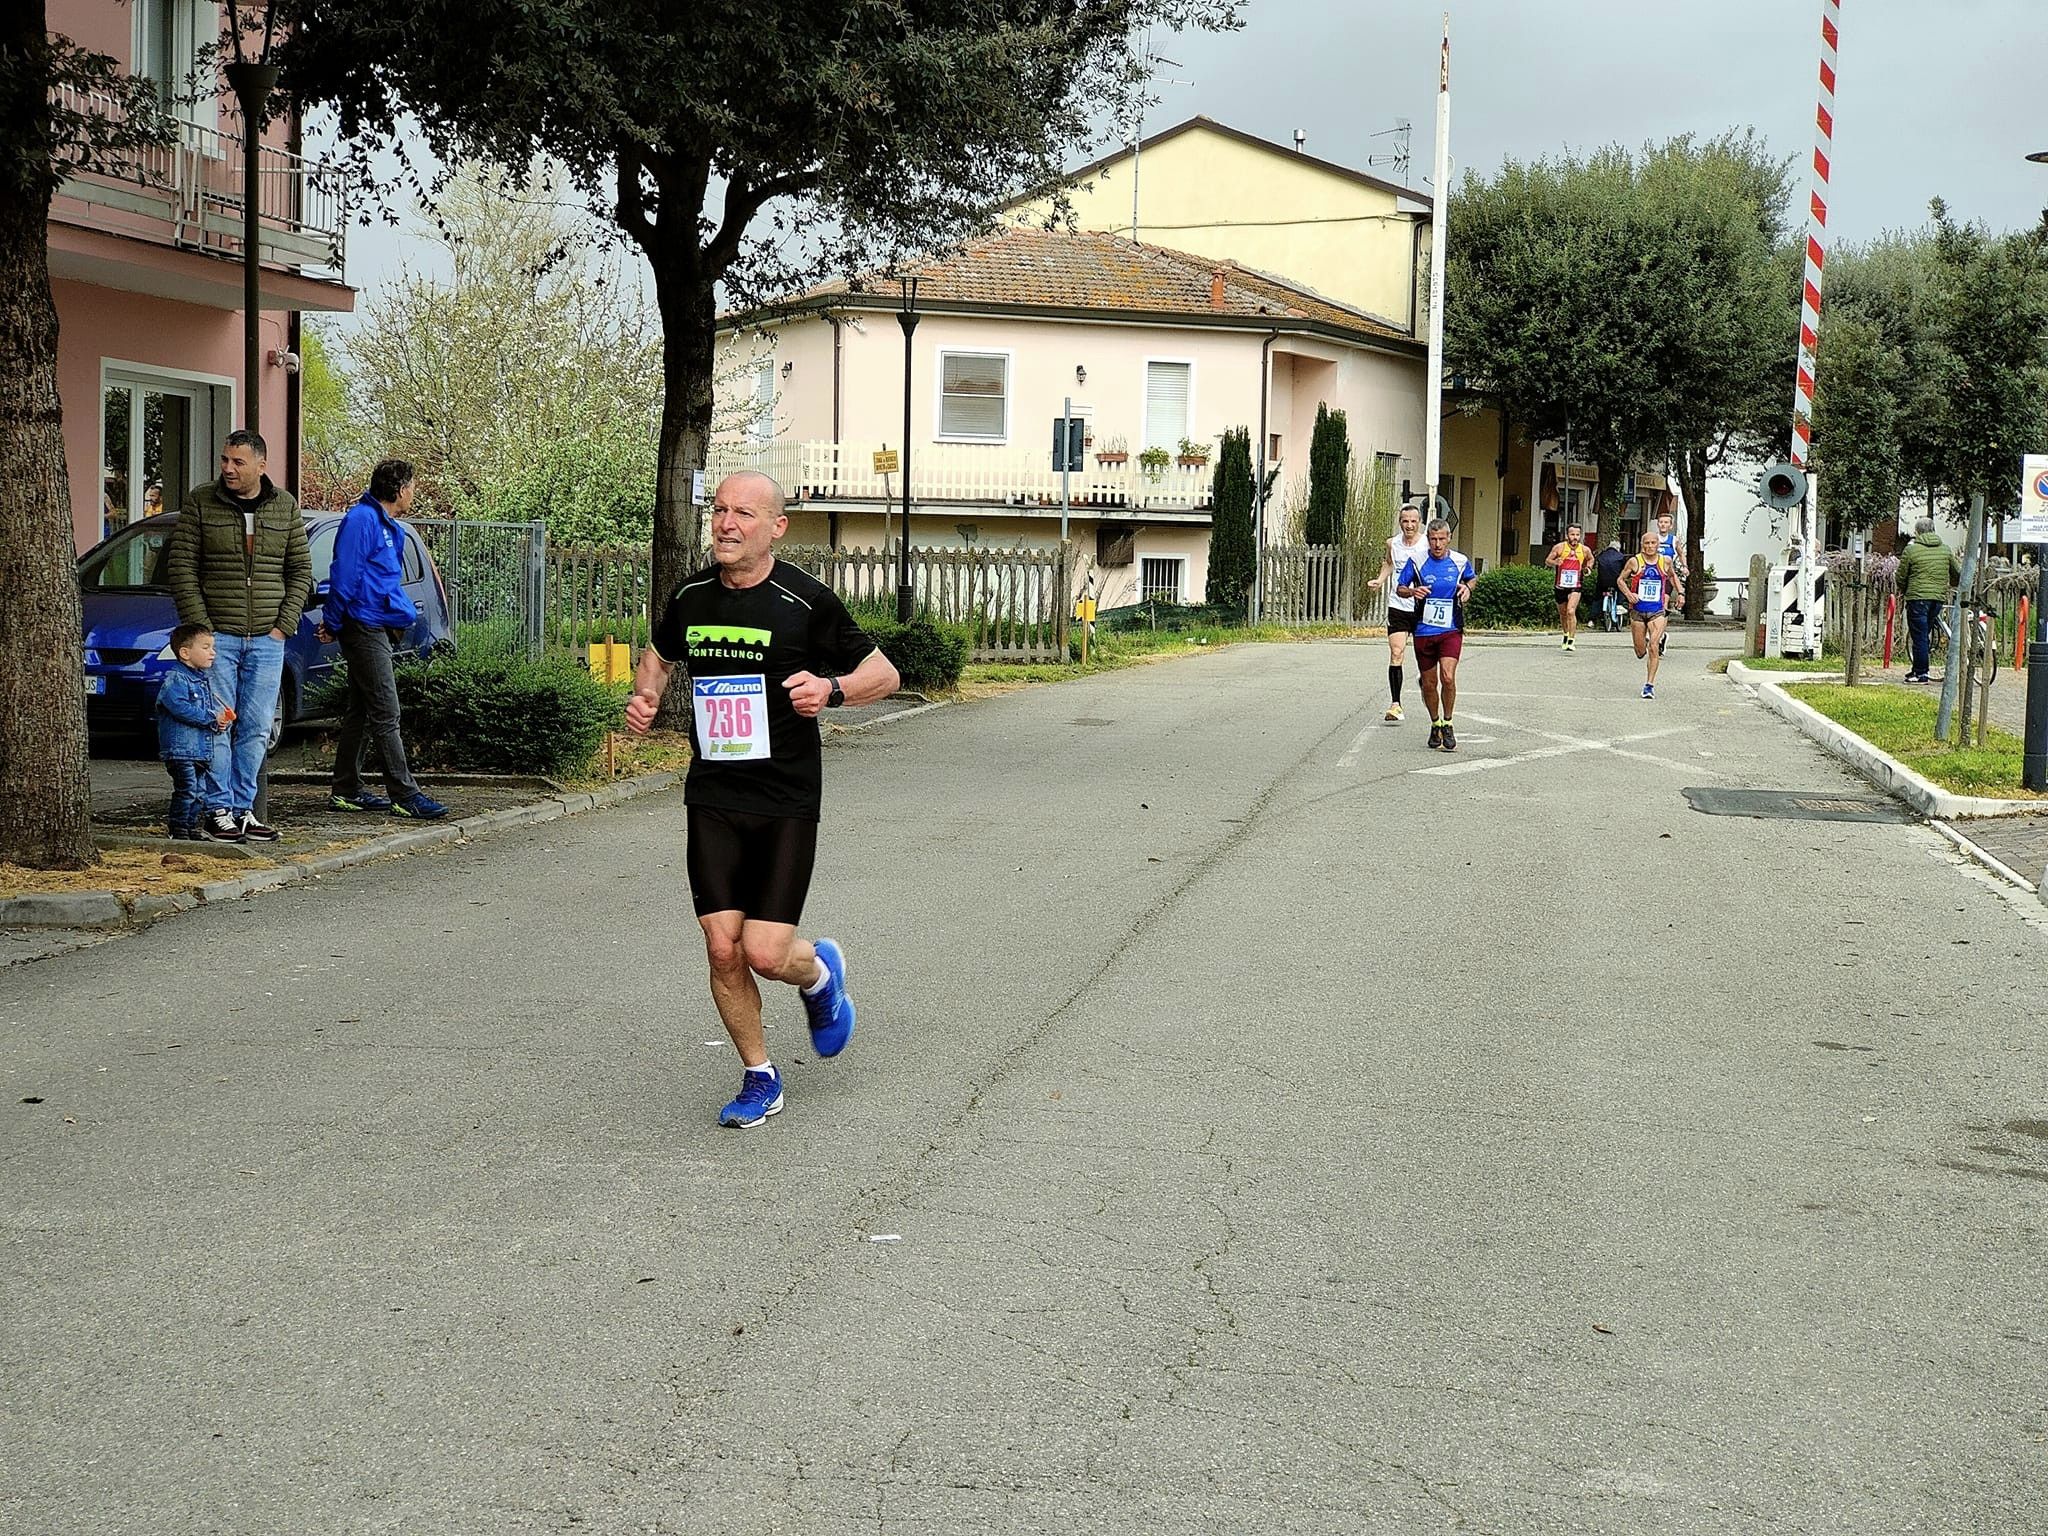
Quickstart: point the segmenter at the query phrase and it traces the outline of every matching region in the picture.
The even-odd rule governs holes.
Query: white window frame
[[[194,422],[192,459],[187,472],[199,471],[180,484],[164,483],[165,510],[177,511],[185,493],[198,483],[213,464],[226,433],[219,423],[238,421],[236,381],[225,376],[110,358],[101,358],[97,399],[95,483],[106,468],[105,395],[112,388],[186,394],[204,402],[208,420]],[[131,420],[128,477],[131,521],[143,489],[142,470],[143,437]]]
[[[933,442],[1007,446],[1012,438],[1016,416],[1015,407],[1015,348],[964,346],[946,346],[935,350],[933,365]],[[1001,357],[1004,365],[1002,401],[1003,409],[1003,428],[1000,436],[948,433],[944,429],[944,392],[945,359],[950,356]]]
[[[1146,356],[1139,380],[1137,415],[1140,441],[1133,454],[1151,446],[1165,447],[1171,454],[1178,455],[1180,440],[1156,445],[1146,440],[1149,411],[1149,371],[1153,363],[1183,365],[1188,369],[1187,412],[1182,434],[1192,440],[1194,425],[1197,419],[1197,376],[1196,360],[1190,356]]]
[[[779,392],[776,385],[776,364],[772,355],[756,361],[751,389],[752,410],[747,425],[747,440],[754,443],[770,443],[776,436],[776,408],[779,401]]]
[[[169,48],[184,67],[177,74],[177,91],[192,88],[197,94],[192,101],[179,100],[170,105],[171,116],[199,131],[200,146],[210,154],[218,155],[219,95],[217,72],[210,67],[216,57],[214,47],[223,18],[217,0],[135,0],[132,33],[131,74],[156,79],[149,47],[150,22],[167,8],[171,14]],[[214,85],[212,90],[199,90],[201,82]]]
[[[1172,565],[1176,571],[1174,593],[1171,600],[1178,605],[1185,605],[1187,601],[1188,558],[1183,555],[1150,555],[1134,551],[1138,572],[1138,586],[1140,601],[1153,601],[1156,595],[1148,592],[1146,566],[1153,564]]]

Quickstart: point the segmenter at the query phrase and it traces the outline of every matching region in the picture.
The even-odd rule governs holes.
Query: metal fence
[[[1881,658],[1887,624],[1891,626],[1894,660],[1906,653],[1907,633],[1903,598],[1895,603],[1896,590],[1893,578],[1896,561],[1888,558],[1870,560],[1864,570],[1859,593],[1852,576],[1853,557],[1841,556],[1827,561],[1831,595],[1823,610],[1824,641],[1829,654],[1847,656],[1852,630],[1860,629],[1861,654],[1870,660]],[[2000,656],[2010,665],[2023,665],[2022,605],[2030,603],[2037,579],[2034,570],[1998,562],[1979,572],[1976,602],[1992,613],[1994,643]],[[1937,625],[1933,644],[1937,655],[1944,649],[1941,629]]]
[[[546,642],[547,535],[543,522],[509,523],[455,519],[412,519],[440,571],[461,644],[467,649],[501,649],[538,657]]]

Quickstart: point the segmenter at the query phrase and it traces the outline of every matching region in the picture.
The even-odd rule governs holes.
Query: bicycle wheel
[[[1998,647],[1991,625],[1986,618],[1979,618],[1971,624],[1971,658],[1974,674],[1980,683],[1987,684],[1995,680],[1998,668]]]

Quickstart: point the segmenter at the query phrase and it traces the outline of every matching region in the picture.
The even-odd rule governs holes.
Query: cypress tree
[[[1243,614],[1256,570],[1252,521],[1253,489],[1249,428],[1241,427],[1224,432],[1212,480],[1212,526],[1205,600],[1211,605]]]
[[[1312,546],[1341,544],[1348,482],[1350,449],[1345,411],[1330,409],[1325,402],[1319,404],[1311,442],[1308,501],[1304,529],[1304,541]]]

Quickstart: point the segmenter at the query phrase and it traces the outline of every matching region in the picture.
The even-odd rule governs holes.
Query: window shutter
[[[1191,377],[1191,364],[1155,361],[1147,363],[1145,426],[1145,446],[1177,449],[1180,442],[1189,435],[1188,411]]]
[[[942,353],[940,435],[1000,439],[1006,436],[1006,358],[1000,354]]]

